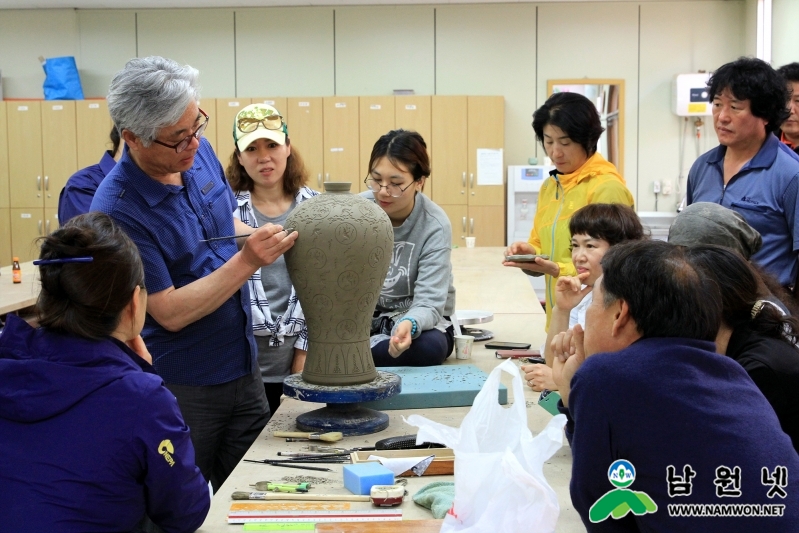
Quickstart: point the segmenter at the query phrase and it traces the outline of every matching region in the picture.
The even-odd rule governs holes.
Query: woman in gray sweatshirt
[[[425,142],[419,133],[399,129],[383,135],[374,145],[365,182],[369,189],[363,195],[374,200],[388,215],[394,228],[394,249],[391,263],[375,310],[371,334],[372,352],[376,366],[429,366],[441,364],[453,350],[453,329],[450,317],[455,307],[455,294],[450,257],[451,249],[451,226],[446,213],[422,192],[425,181],[430,176],[430,165]]]

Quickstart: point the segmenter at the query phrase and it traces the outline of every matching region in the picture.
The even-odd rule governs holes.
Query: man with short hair
[[[782,124],[780,129],[774,131],[778,138],[796,153],[799,154],[799,62],[794,62],[782,66],[776,70],[784,79],[790,95],[789,105],[790,115]]]
[[[710,79],[709,96],[712,103],[714,126],[720,145],[697,158],[689,173],[687,187],[687,203],[710,202],[720,204],[741,214],[749,224],[761,234],[764,245],[751,259],[777,278],[783,287],[790,288],[794,286],[799,268],[797,253],[799,249],[799,219],[796,215],[799,193],[799,158],[772,134],[788,116],[786,84],[773,68],[762,60],[751,58],[741,58],[719,68]]]
[[[133,58],[112,80],[107,98],[109,111],[127,146],[119,162],[98,188],[91,208],[109,214],[135,242],[143,259],[148,296],[146,320],[142,335],[153,358],[154,367],[176,397],[191,434],[198,467],[217,490],[264,427],[270,415],[256,358],[247,279],[264,265],[270,264],[294,244],[298,234],[286,235],[280,226],[267,224],[255,230],[233,218],[237,204],[213,150],[202,134],[210,118],[198,105],[197,70],[160,57]],[[210,241],[206,239],[250,233],[239,249],[234,238]]]
[[[799,458],[769,403],[737,362],[715,352],[714,340],[721,321],[721,296],[716,285],[690,265],[682,247],[655,240],[626,242],[612,247],[602,259],[603,277],[594,286],[592,304],[587,308],[585,333],[579,326],[558,335],[553,342],[555,357],[553,375],[562,396],[561,412],[568,416],[566,431],[572,448],[573,464],[570,493],[588,531],[716,532],[795,531],[799,518]],[[709,514],[692,517],[680,516],[675,504],[696,504],[691,512]],[[781,495],[776,498],[771,490],[776,473]],[[748,507],[746,511],[725,505],[738,503]]]

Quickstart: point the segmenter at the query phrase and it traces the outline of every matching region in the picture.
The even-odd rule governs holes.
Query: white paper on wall
[[[503,149],[491,149],[477,148],[477,185],[503,185]]]

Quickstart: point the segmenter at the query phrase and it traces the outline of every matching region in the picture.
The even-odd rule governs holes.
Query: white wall
[[[638,114],[639,134],[634,142],[638,142],[638,191],[637,206],[640,211],[654,211],[655,198],[652,189],[653,181],[670,181],[676,192],[680,174],[679,161],[681,138],[685,130],[683,174],[685,178],[691,164],[698,155],[718,144],[712,125],[712,117],[705,117],[700,140],[696,143],[694,119],[689,119],[686,132],[685,119],[676,116],[671,112],[672,81],[675,74],[714,70],[719,66],[744,54],[745,44],[740,37],[744,32],[744,4],[727,2],[698,2],[686,1],[674,3],[641,4],[641,34]],[[660,196],[657,210],[666,211],[674,209],[680,195],[676,193],[669,197]],[[664,24],[675,13],[689,14],[680,25]],[[717,27],[725,30],[714,34],[714,39],[707,38]]]
[[[652,179],[677,181],[681,122],[670,112],[670,83],[677,73],[712,69],[743,54],[754,53],[754,0],[661,1],[647,2],[592,2],[435,5],[137,10],[0,10],[0,66],[6,98],[41,98],[43,75],[37,56],[76,55],[87,97],[103,96],[114,73],[131,57],[157,53],[200,68],[204,97],[363,95],[390,94],[392,89],[414,89],[417,94],[497,94],[505,97],[506,164],[524,164],[530,156],[543,155],[530,126],[532,112],[545,100],[547,79],[592,77],[625,79],[624,173],[640,210],[653,210]],[[774,0],[775,35],[774,54],[776,64],[796,59],[799,1]],[[704,150],[716,143],[712,127],[706,126]],[[696,151],[690,143],[686,144],[686,167],[692,162]],[[660,198],[659,210],[672,210],[673,202]]]
[[[799,61],[799,0],[772,0],[772,64],[776,67],[789,63]]]

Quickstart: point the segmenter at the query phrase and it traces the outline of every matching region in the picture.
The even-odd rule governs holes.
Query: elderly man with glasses
[[[185,420],[190,429],[198,467],[217,490],[267,423],[270,414],[260,377],[251,323],[248,278],[263,266],[270,264],[294,244],[298,234],[287,235],[282,227],[268,224],[255,230],[232,217],[237,204],[213,150],[202,134],[211,118],[199,107],[198,70],[157,56],[130,60],[112,81],[107,99],[111,116],[127,146],[118,164],[100,185],[91,208],[109,214],[135,242],[143,259],[148,294],[147,317],[142,335],[152,355],[155,369],[176,397]],[[209,239],[250,233],[246,239]]]

